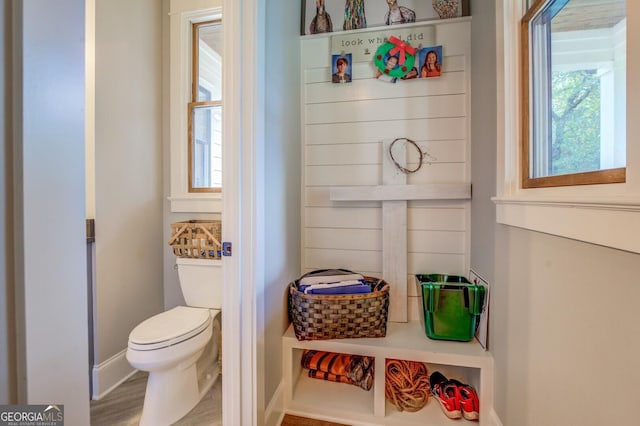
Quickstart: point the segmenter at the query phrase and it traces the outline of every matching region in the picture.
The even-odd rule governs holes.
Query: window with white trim
[[[169,128],[170,190],[169,199],[171,212],[198,213],[218,213],[222,211],[221,153],[222,149],[222,89],[223,47],[222,0],[169,0],[169,103]]]
[[[601,110],[600,125],[607,136],[599,142],[600,162],[616,170],[610,161],[613,157],[624,158],[624,182],[597,184],[573,184],[558,186],[530,186],[524,184],[525,164],[531,164],[523,160],[527,154],[525,148],[529,146],[528,111],[524,97],[529,86],[524,58],[528,56],[528,43],[523,43],[526,28],[522,20],[529,10],[526,3],[533,3],[532,7],[545,1],[503,0],[496,3],[497,43],[496,65],[498,130],[497,151],[497,181],[495,201],[497,223],[633,252],[640,253],[640,240],[636,237],[640,232],[640,120],[635,119],[640,113],[640,98],[632,94],[640,92],[640,80],[631,77],[640,74],[640,2],[625,2],[624,32],[617,24],[609,27],[613,34],[608,38],[615,46],[612,59],[591,61],[595,66],[582,67],[581,63],[592,60],[573,42],[554,48],[563,53],[566,58],[556,57],[556,63],[564,65],[564,72],[594,70],[599,77]],[[623,0],[583,0],[580,4],[588,13],[587,21],[600,15],[594,8],[614,8]],[[612,69],[614,80],[620,70],[628,77],[623,87],[610,78]],[[616,108],[619,103],[625,106],[625,112],[611,116],[611,104]],[[582,42],[582,49],[594,49],[598,44],[594,42]],[[622,138],[624,145],[611,141],[611,137]],[[570,56],[582,58],[582,61],[569,62]],[[578,31],[586,30],[587,23],[583,23]],[[614,91],[605,90],[607,85],[615,87]],[[606,98],[615,94],[615,100]]]

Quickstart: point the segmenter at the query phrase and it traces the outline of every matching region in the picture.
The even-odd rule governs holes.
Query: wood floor
[[[141,415],[148,373],[138,372],[99,401],[91,401],[91,426],[137,426]],[[178,426],[222,426],[222,385],[220,376],[212,388],[192,411],[174,425]],[[285,415],[280,426],[347,426],[345,425],[288,415]]]
[[[148,373],[138,372],[100,400],[91,402],[91,426],[137,426],[141,415]],[[222,426],[222,377],[220,376],[210,390],[193,410],[175,424],[179,426]]]
[[[285,415],[285,416],[280,426],[346,426],[346,425],[324,421],[310,419],[294,416],[289,415]]]

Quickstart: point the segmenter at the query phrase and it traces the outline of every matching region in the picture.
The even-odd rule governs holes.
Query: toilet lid
[[[135,345],[149,345],[145,347],[150,350],[176,343],[175,340],[181,340],[198,334],[208,326],[210,322],[210,313],[209,309],[185,307],[180,306],[156,315],[144,321],[134,328],[129,337],[129,342]]]

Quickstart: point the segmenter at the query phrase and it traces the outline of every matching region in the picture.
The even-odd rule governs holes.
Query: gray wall
[[[96,334],[97,340],[96,363],[102,363],[127,348],[128,333],[141,321],[163,310],[163,268],[162,175],[162,4],[156,0],[96,0],[95,174],[96,226]]]
[[[97,364],[126,349],[128,333],[137,323],[163,308],[161,247],[163,247],[161,199],[161,147],[160,124],[161,81],[160,6],[154,1],[138,2],[134,9],[125,1],[98,1],[97,58],[96,82],[96,168],[97,180],[95,188],[88,189],[97,194],[97,279],[96,308]],[[7,318],[0,330],[0,402],[15,402],[17,397],[16,378],[15,339],[13,269],[13,210],[6,208],[1,212],[2,254],[0,261],[0,310]],[[3,149],[0,153],[3,170],[0,196],[7,207],[12,205],[13,171],[10,98],[7,92],[12,86],[9,80],[12,63],[10,59],[11,2],[3,2],[0,11],[0,20],[3,24],[0,36],[0,54],[4,59],[0,82]],[[42,223],[54,224],[50,219]],[[78,25],[83,27],[83,16]]]
[[[640,379],[640,371],[636,368],[639,346],[636,339],[640,332],[637,317],[640,288],[636,282],[640,272],[640,259],[638,255],[500,225],[496,237],[496,280],[492,311],[493,353],[496,367],[495,408],[504,425],[574,425],[591,426],[627,424],[638,402],[637,384]]]
[[[495,2],[473,1],[471,5],[472,9],[471,34],[471,157],[473,194],[471,208],[471,269],[491,283],[494,281],[493,251],[495,236],[495,207],[490,198],[495,195],[496,180],[496,81],[494,69],[496,63],[495,42]]]
[[[282,361],[281,338],[288,325],[286,292],[288,283],[300,274],[300,219],[301,172],[300,107],[300,53],[299,30],[300,3],[279,0],[269,2],[266,11],[265,71],[265,163],[265,237],[266,245],[264,292],[257,297],[264,302],[264,345],[261,359],[262,365],[258,365],[258,371],[264,371],[264,393],[266,404],[270,401],[282,378]]]
[[[640,256],[629,253],[553,236],[495,224],[495,210],[489,198],[495,193],[496,157],[495,35],[495,2],[473,2],[472,7],[472,143],[473,185],[471,267],[492,283],[489,346],[495,360],[495,410],[504,426],[573,425],[595,426],[627,424],[638,399],[634,386],[640,379],[640,374],[634,366],[638,351],[637,337],[640,333],[636,316],[640,287],[633,282],[640,273]],[[636,116],[633,111],[628,111],[630,117]]]
[[[56,99],[38,98],[38,104],[48,106],[43,112],[30,102],[24,107],[34,109],[23,117],[15,117],[25,131],[20,152],[11,150],[11,105],[6,93],[11,65],[9,43],[11,2],[3,2],[0,17],[3,23],[0,46],[4,66],[0,78],[3,147],[0,158],[4,165],[0,195],[8,207],[12,205],[13,163],[17,163],[16,174],[24,173],[24,182],[17,180],[17,215],[14,222],[11,209],[3,209],[0,231],[4,242],[0,259],[0,311],[6,315],[0,334],[0,403],[33,402],[65,402],[68,424],[88,424],[88,402],[86,297],[84,257],[84,158],[76,165],[83,153],[84,62],[84,17],[81,2],[35,2],[24,3],[25,49],[38,48],[29,54],[42,60],[25,63],[25,92],[34,100],[33,83],[52,88],[48,93]],[[98,363],[125,349],[128,333],[137,323],[162,309],[162,222],[160,106],[161,102],[161,6],[155,1],[136,2],[135,8],[128,1],[97,1],[96,91],[96,187],[91,189],[97,194],[97,299]],[[45,350],[35,342],[44,331],[59,338],[63,332],[65,345],[52,345]],[[17,259],[19,267],[13,272],[13,227],[20,229],[16,234],[17,250],[28,254]],[[13,321],[14,280],[25,284],[17,287],[19,323]],[[17,326],[27,336],[16,343],[12,335]],[[51,63],[52,53],[65,60],[53,61],[70,65],[62,69]],[[36,376],[55,384],[56,390],[36,382]],[[59,361],[54,346],[64,350],[66,362]],[[41,305],[55,306],[61,296],[63,300],[52,313]],[[16,370],[27,368],[16,385]],[[80,237],[81,252],[72,250],[78,243],[74,237]],[[72,220],[74,229],[68,233],[67,223]],[[67,259],[73,266],[65,267]]]
[[[0,6],[0,57],[3,65],[0,70],[0,135],[2,141],[0,153],[0,165],[2,169],[0,176],[0,199],[4,207],[0,212],[0,240],[4,242],[0,248],[0,313],[2,313],[0,332],[0,404],[15,402],[16,394],[16,380],[14,364],[15,339],[14,332],[15,328],[14,313],[13,263],[12,248],[10,244],[13,239],[13,222],[12,205],[13,189],[11,143],[12,139],[11,132],[11,99],[10,94],[12,86],[10,77],[12,64],[11,57],[11,2],[4,1]]]
[[[17,346],[18,395],[17,402],[33,404],[61,403],[65,405],[65,423],[71,425],[86,425],[89,421],[87,358],[88,336],[86,307],[87,303],[85,249],[84,124],[84,2],[80,0],[61,0],[54,3],[44,0],[12,3],[15,14],[13,24],[15,77],[12,81],[15,96],[13,100],[13,127],[14,149],[11,156],[14,169],[14,245],[7,244],[15,258],[16,318],[19,340]]]

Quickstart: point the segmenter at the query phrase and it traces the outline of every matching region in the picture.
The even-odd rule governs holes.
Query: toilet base
[[[212,386],[219,375],[216,368],[211,368],[199,377],[196,360],[201,356],[198,355],[172,369],[149,373],[142,414],[139,426],[154,426],[171,425],[183,417],[193,409]]]
[[[213,331],[207,343],[203,348],[176,365],[164,370],[151,370],[149,374],[142,414],[139,426],[168,426],[174,423],[191,411],[211,388],[220,375],[219,366],[220,315],[218,313],[212,322]]]

